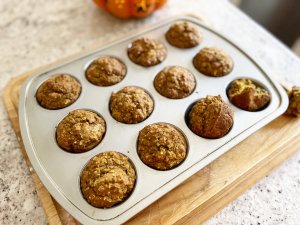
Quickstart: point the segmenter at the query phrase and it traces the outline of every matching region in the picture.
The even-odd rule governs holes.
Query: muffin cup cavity
[[[202,40],[202,36],[198,30],[194,25],[187,21],[179,21],[171,25],[167,32],[165,33],[165,37],[169,44],[175,47],[183,49],[197,47],[195,46],[199,45]]]
[[[166,59],[167,55],[167,49],[165,45],[161,42],[158,40],[144,37],[135,40],[129,44],[127,50],[127,54],[130,60],[134,63],[141,66],[147,67],[151,67],[157,65],[161,63]]]
[[[191,131],[196,135],[203,138],[208,139],[218,139],[223,137],[227,135],[231,130],[234,124],[234,115],[233,111],[229,105],[222,100],[220,96],[208,96],[205,98],[201,98],[197,100],[190,104],[186,110],[185,115],[185,120],[186,124]],[[202,106],[196,106],[196,104],[201,104],[206,101],[207,98],[213,98],[213,102]],[[197,107],[199,110],[199,107],[203,108],[203,106],[206,110],[197,112]],[[214,105],[214,102],[220,102],[216,105]],[[196,118],[192,121],[191,121],[194,116]],[[216,111],[220,113],[216,115]],[[200,123],[198,124],[192,124],[195,123]]]
[[[55,139],[57,144],[59,148],[69,153],[76,153],[76,154],[88,152],[98,146],[103,140],[105,136],[106,132],[106,123],[103,117],[98,113],[92,110],[86,109],[77,109],[70,112],[60,121],[56,127],[55,132]]]
[[[184,162],[188,155],[189,150],[189,146],[188,139],[181,129],[172,124],[163,122],[159,122],[157,123],[149,124],[139,131],[139,134],[136,143],[136,147],[137,153],[141,161],[147,166],[153,169],[161,171],[168,171],[174,169],[178,167]]]
[[[143,88],[136,86],[126,86],[118,91],[111,94],[109,102],[109,110],[112,117],[117,121],[126,124],[136,124],[140,123],[144,121],[151,116],[154,110],[155,104],[153,96],[149,92]]]
[[[67,73],[61,73],[59,74],[55,74],[50,77],[41,83],[38,88],[35,95],[36,100],[40,106],[46,109],[51,110],[57,110],[65,108],[71,105],[77,101],[81,94],[82,86],[79,80],[74,76]]]
[[[163,68],[160,72],[158,72],[154,79],[153,84],[154,87],[157,92],[164,97],[175,100],[176,99],[181,99],[189,97],[194,91],[196,89],[197,83],[196,79],[193,73],[189,70],[183,67],[179,66],[168,66]]]
[[[123,203],[133,194],[137,181],[137,175],[136,168],[131,159],[127,156],[119,152],[111,150],[99,153],[88,160],[81,170],[78,181],[78,186],[84,200],[93,207],[98,208],[107,209],[117,207]]]
[[[106,55],[102,55],[104,56],[99,56],[88,63],[85,68],[85,78],[92,84],[101,87],[107,87],[115,85],[119,83],[126,77],[127,73],[127,67],[125,63],[119,58],[114,56]]]
[[[196,54],[192,60],[192,62],[196,70],[201,73],[207,76],[212,77],[222,77],[227,75],[231,73],[234,67],[234,62],[231,56],[226,52],[222,49],[218,47],[204,47]]]
[[[229,100],[233,105],[242,110],[250,112],[257,112],[266,109],[269,105],[272,99],[271,95],[268,89],[260,82],[252,79],[246,78],[239,78],[232,81],[227,85],[226,89],[226,93]]]

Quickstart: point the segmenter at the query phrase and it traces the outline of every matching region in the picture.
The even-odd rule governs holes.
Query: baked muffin
[[[105,121],[99,116],[95,113],[90,111],[84,110],[74,110],[67,115],[59,124],[56,130],[56,137],[58,145],[66,151],[76,153],[80,153],[85,152],[93,148],[99,144],[104,136],[106,129]]]
[[[232,82],[229,86],[227,93],[229,100],[236,106],[244,110],[251,111],[257,111],[262,109],[268,105],[271,99],[271,97],[268,91],[254,83],[252,80],[248,79],[237,79]]]
[[[206,138],[220,138],[227,134],[233,125],[233,111],[228,104],[227,104],[222,100],[221,96],[207,96],[207,97],[199,100],[194,104],[188,116],[188,124],[190,128],[193,132],[199,136]]]
[[[109,208],[117,204],[122,202],[127,199],[132,192],[135,184],[136,178],[136,174],[133,166],[127,157],[120,153],[113,151],[101,153],[92,158],[87,164],[83,170],[80,177],[80,184],[82,193],[87,202],[93,206],[99,208]]]
[[[167,67],[165,68],[156,75],[154,82],[154,86],[157,91],[162,95],[168,98],[173,99],[179,99],[184,98],[190,95],[193,91],[195,89],[196,83],[195,77],[193,75],[190,71],[182,67],[178,66],[170,66],[172,67]]]
[[[164,61],[167,55],[167,51],[164,45],[160,42],[159,41],[148,38],[142,38],[136,40],[132,42],[130,47],[128,49],[128,55],[132,62],[136,63],[136,64],[148,67],[156,65]]]
[[[137,87],[132,86],[128,86],[115,93],[112,94],[110,100],[110,111],[113,118],[120,122],[128,124],[133,124],[141,122],[145,120],[152,113],[154,106],[153,100],[150,96],[144,89]]]
[[[43,107],[47,109],[59,109],[64,108],[70,105],[75,102],[78,98],[81,92],[81,85],[76,79],[71,76],[67,74],[60,74],[53,76],[48,79],[42,83],[38,89],[36,94],[36,98],[39,104]]]
[[[298,87],[294,86],[288,93],[289,99],[289,104],[288,108],[286,112],[286,114],[291,116],[300,117],[300,87]]]
[[[122,80],[123,80],[127,72],[125,64],[118,59],[113,57],[107,56],[105,57],[101,57],[97,59],[94,60],[88,67],[86,71],[86,77],[88,81],[96,85],[101,86],[110,86],[118,83]]]
[[[137,144],[137,151],[140,158],[145,164],[152,168],[159,170],[168,170],[173,168],[180,164],[185,158],[187,154],[188,147],[187,142],[183,134],[177,129],[173,126],[165,123],[158,123],[145,126],[139,133]]]
[[[191,48],[197,46],[201,41],[201,36],[197,28],[190,23],[188,22],[184,21],[182,22],[178,22],[172,25],[169,29],[165,35],[166,38],[169,43],[174,46],[180,48]]]
[[[194,57],[193,62],[195,68],[200,72],[208,76],[217,77],[224,76],[228,74],[232,71],[233,67],[233,62],[230,56],[225,52],[222,49],[214,47],[205,47]]]

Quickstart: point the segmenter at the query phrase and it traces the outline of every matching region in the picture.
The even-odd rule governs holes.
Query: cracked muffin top
[[[199,100],[194,104],[188,116],[189,120],[189,126],[192,131],[199,136],[206,138],[220,138],[227,134],[233,125],[233,111],[228,104],[226,104],[220,96],[207,96],[207,97]]]
[[[126,68],[125,64],[118,59],[114,57],[107,56],[105,57],[101,57],[97,59],[94,60],[88,67],[86,71],[86,77],[88,81],[96,85],[101,86],[110,86],[118,83],[122,80],[123,80],[126,74]]]
[[[82,193],[87,202],[93,206],[99,208],[109,208],[117,204],[122,202],[128,198],[132,191],[134,187],[136,179],[136,174],[133,166],[129,160],[128,157],[120,153],[113,151],[109,151],[107,152],[101,153],[93,157],[87,164],[83,170],[80,177],[80,184]]]
[[[147,67],[153,66],[158,64],[165,60],[165,59],[167,55],[167,51],[164,45],[160,42],[156,40],[148,38],[143,38],[133,41],[127,51],[128,52],[128,56],[131,60],[133,62],[139,65],[141,65]]]
[[[195,68],[200,72],[208,76],[217,77],[224,76],[228,74],[232,71],[233,67],[233,62],[230,56],[225,52],[221,49],[216,47],[206,47],[202,49],[201,49],[199,53],[194,57],[193,62]]]
[[[110,102],[110,109],[112,117],[118,121],[124,123],[129,124],[133,124],[141,122],[148,118],[152,112],[154,107],[154,103],[152,99],[148,93],[144,89],[137,87],[132,86],[128,86],[111,95]]]
[[[191,48],[197,46],[201,41],[201,36],[197,28],[190,23],[188,22],[184,21],[182,22],[178,22],[172,25],[169,29],[165,35],[166,38],[169,43],[174,46],[180,48]]]
[[[173,168],[180,164],[185,158],[187,154],[188,147],[187,142],[183,134],[177,129],[171,125],[164,123],[158,123],[145,126],[139,133],[137,145],[137,151],[140,158],[145,164],[152,168],[159,170],[168,170]]]
[[[84,110],[74,110],[67,115],[58,125],[56,132],[56,137],[58,145],[63,149],[69,152],[78,153],[85,152],[93,148],[99,144],[103,138],[105,133],[106,129],[105,121],[99,116],[95,113],[90,111]]]
[[[192,73],[188,70],[182,67],[178,66],[170,66],[172,67],[167,67],[165,68],[156,75],[154,82],[155,89],[162,95],[168,98],[173,99],[179,99],[184,98],[188,96],[192,93],[196,86],[196,82],[195,78]]]
[[[255,84],[252,80],[248,79],[237,79],[232,82],[229,87],[227,91],[227,94],[229,99],[232,103],[233,104],[239,108],[249,111],[257,111],[262,109],[266,107],[269,103],[271,99],[271,97],[268,91],[261,87]]]
[[[43,107],[47,109],[59,109],[64,108],[70,105],[75,102],[78,98],[81,92],[81,85],[76,79],[71,76],[67,74],[60,74],[53,76],[48,79],[42,83],[38,89],[36,94],[36,98],[39,104]]]

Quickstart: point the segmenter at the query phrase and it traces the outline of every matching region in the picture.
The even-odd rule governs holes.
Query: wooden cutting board
[[[274,168],[280,164],[300,148],[300,119],[292,118],[281,116],[255,133],[207,166],[194,175],[179,186],[155,202],[125,224],[129,225],[158,224],[200,224],[216,213],[225,206],[239,196],[250,187],[267,174]],[[43,185],[32,167],[24,148],[20,132],[18,116],[19,91],[26,78],[32,74],[36,69],[14,79],[7,85],[3,97],[8,113],[19,142],[20,146],[36,188],[39,198],[44,209],[50,225],[80,224],[55,201]]]

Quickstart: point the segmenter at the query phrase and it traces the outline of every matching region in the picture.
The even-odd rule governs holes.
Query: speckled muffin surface
[[[133,124],[141,122],[148,118],[152,112],[154,107],[154,103],[152,99],[148,93],[143,89],[138,87],[132,86],[128,86],[111,95],[110,102],[110,111],[113,118],[120,122],[128,124]]]
[[[178,22],[172,25],[166,33],[165,36],[168,42],[172,45],[179,48],[191,48],[196,46],[200,43],[202,38],[197,28],[190,23],[185,21],[181,21],[183,22]]]
[[[167,67],[165,68],[156,75],[154,82],[154,86],[157,91],[162,95],[168,98],[173,99],[179,99],[184,98],[188,96],[192,93],[196,86],[196,82],[195,78],[192,73],[188,70],[182,67],[178,66],[170,66],[172,67]]]
[[[123,80],[126,74],[127,70],[125,64],[118,59],[114,57],[107,56],[105,57],[101,57],[97,59],[94,60],[88,67],[86,71],[86,77],[88,81],[96,85],[101,86],[110,86],[118,83],[122,80]]]
[[[70,105],[75,102],[78,98],[81,92],[81,85],[76,79],[71,76],[67,74],[58,74],[48,79],[42,83],[38,89],[36,94],[36,98],[39,104],[43,107],[47,109],[59,109],[64,108]]]
[[[300,87],[295,86],[288,92],[289,100],[289,105],[287,110],[285,114],[291,116],[300,117]]]
[[[56,137],[58,145],[63,149],[69,152],[77,153],[81,153],[90,150],[99,144],[104,136],[106,129],[105,121],[100,116],[93,112],[85,110],[74,110],[67,115],[59,124],[56,130]]]
[[[148,38],[143,38],[133,41],[127,51],[128,52],[128,56],[131,60],[133,62],[139,65],[141,65],[147,67],[153,66],[158,64],[165,60],[165,59],[167,55],[167,51],[164,45],[160,42],[156,40]]]
[[[113,151],[109,151],[107,152],[101,153],[93,157],[87,164],[83,170],[80,177],[80,184],[82,193],[87,202],[93,206],[99,208],[109,208],[113,206],[126,200],[132,192],[135,184],[136,178],[136,174],[133,166],[129,160],[126,156],[120,153]]]
[[[270,103],[271,97],[269,92],[263,88],[255,84],[252,80],[248,79],[237,79],[232,82],[229,87],[227,91],[227,94],[230,101],[236,106],[244,110],[251,111],[257,111],[262,109]]]
[[[194,57],[193,62],[195,68],[200,72],[208,76],[217,77],[224,76],[228,74],[232,71],[233,67],[233,63],[232,59],[226,52],[219,48],[215,47],[206,47],[202,49],[201,49],[199,53]]]
[[[168,170],[173,168],[180,164],[185,158],[187,154],[188,148],[187,142],[183,134],[177,129],[170,124],[162,123],[155,123],[147,126],[140,131],[138,138],[137,147],[137,151],[140,158],[145,164],[152,168],[159,170]]]
[[[220,138],[227,134],[233,125],[233,111],[228,104],[224,102],[221,96],[207,96],[207,97],[199,100],[194,104],[188,116],[189,122],[189,126],[192,131],[199,136],[206,138]]]

